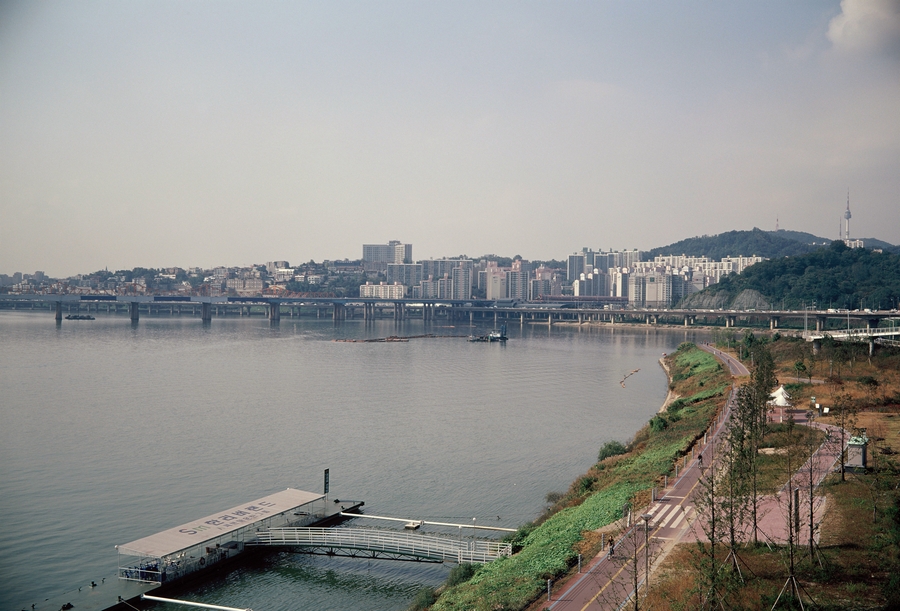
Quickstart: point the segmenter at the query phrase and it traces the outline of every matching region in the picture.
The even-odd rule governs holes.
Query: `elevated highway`
[[[409,318],[436,321],[500,324],[573,324],[635,322],[649,325],[668,324],[688,327],[697,324],[730,328],[741,326],[780,328],[789,323],[793,329],[807,329],[818,334],[878,329],[883,320],[900,317],[896,311],[780,310],[706,310],[675,308],[631,308],[625,298],[556,298],[551,301],[521,302],[435,298],[423,299],[388,299],[349,297],[301,297],[264,295],[207,297],[185,295],[24,294],[20,295],[0,295],[0,309],[44,309],[55,313],[56,321],[63,321],[63,313],[129,313],[132,321],[138,321],[141,314],[199,315],[204,322],[210,322],[213,316],[246,316],[263,314],[275,323],[283,316],[331,317],[335,322],[356,318],[367,320],[391,318],[398,322]]]

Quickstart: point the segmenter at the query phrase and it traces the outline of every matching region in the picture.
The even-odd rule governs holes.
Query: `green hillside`
[[[755,228],[750,231],[731,231],[716,235],[689,238],[670,245],[653,249],[649,253],[649,257],[660,255],[675,255],[706,256],[716,260],[729,256],[749,256],[753,255],[771,258],[798,255],[812,251],[817,247]]]
[[[764,295],[775,307],[798,308],[814,303],[818,308],[877,309],[897,309],[900,296],[900,255],[876,252],[869,249],[849,249],[842,242],[836,241],[830,245],[806,254],[763,261],[748,268],[741,275],[731,276],[697,294],[718,294],[725,292],[731,300],[748,288]]]
[[[708,235],[690,238],[665,246],[649,250],[649,256],[669,255],[707,256],[713,259],[719,259],[723,257],[740,255],[747,256],[755,255],[768,258],[800,255],[811,252],[825,245],[830,244],[832,240],[804,232],[787,230],[766,231],[755,228],[749,231],[732,231],[710,236]],[[872,238],[862,238],[867,248],[880,248],[900,255],[900,247]]]

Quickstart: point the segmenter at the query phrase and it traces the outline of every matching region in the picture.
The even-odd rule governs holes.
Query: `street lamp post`
[[[648,596],[649,594],[650,583],[649,579],[650,577],[649,562],[649,524],[652,517],[650,514],[644,514],[640,517],[645,521],[645,587]]]

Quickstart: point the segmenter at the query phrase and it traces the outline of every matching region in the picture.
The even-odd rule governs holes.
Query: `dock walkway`
[[[304,548],[304,552],[355,557],[414,560],[427,562],[486,563],[511,555],[511,545],[497,541],[464,539],[450,536],[363,528],[273,528],[259,533],[257,540],[247,542],[246,546],[283,546]]]

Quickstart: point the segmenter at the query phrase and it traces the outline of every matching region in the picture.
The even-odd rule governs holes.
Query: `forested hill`
[[[819,308],[878,309],[897,309],[900,298],[900,255],[876,252],[866,248],[848,249],[843,242],[835,241],[831,245],[803,255],[776,258],[749,266],[742,274],[730,276],[688,299],[686,305],[705,296],[716,295],[721,303],[730,303],[745,290],[758,291],[775,307],[792,309],[814,304]]]
[[[750,231],[731,231],[716,235],[690,238],[649,251],[650,258],[660,255],[675,255],[704,256],[716,260],[729,256],[757,256],[772,258],[804,254],[818,247],[756,228]]]
[[[731,231],[716,235],[689,238],[670,245],[653,249],[649,253],[650,258],[660,255],[675,255],[706,256],[716,260],[729,256],[757,256],[772,258],[805,254],[830,243],[831,240],[803,232],[785,230],[773,231],[765,231],[755,228],[749,231]],[[900,246],[895,246],[883,241],[872,238],[864,238],[866,248],[881,248],[886,251],[900,254]]]

